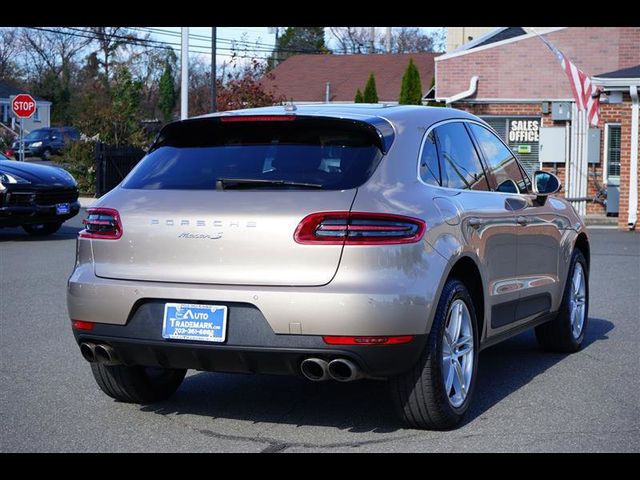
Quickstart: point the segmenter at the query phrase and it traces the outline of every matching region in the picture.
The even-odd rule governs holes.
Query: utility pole
[[[369,49],[369,53],[375,53],[375,27],[370,27],[370,38],[369,42],[370,44]]]
[[[181,120],[188,118],[188,55],[189,33],[189,27],[182,27],[181,30],[182,34],[181,43]]]
[[[392,27],[386,27],[386,49],[387,53],[391,53],[391,43],[392,31]]]
[[[278,46],[279,34],[279,27],[270,27],[269,26],[268,31],[271,35],[275,33],[275,45],[273,53],[273,67],[277,66],[279,62],[279,50]]]
[[[217,108],[216,101],[217,96],[216,87],[216,71],[217,67],[216,60],[216,53],[217,27],[212,27],[212,40],[211,73],[211,112],[216,112]]]

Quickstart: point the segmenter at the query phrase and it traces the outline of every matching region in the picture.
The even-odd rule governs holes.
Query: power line
[[[277,48],[277,46],[272,46],[256,41],[229,39],[217,37],[217,43],[227,43],[233,45],[246,45],[245,49],[272,53],[274,49],[278,49],[280,52],[291,53],[305,53],[309,54],[318,53],[318,54],[325,53],[317,49],[303,49]],[[130,28],[148,33],[160,34],[169,36],[180,37],[180,33],[169,30],[150,27],[130,27]],[[205,41],[211,41],[211,37],[203,35],[189,33],[189,37],[195,39]]]
[[[176,43],[157,40],[141,39],[119,35],[109,35],[110,37],[123,40],[120,43],[124,45],[143,46],[171,50],[175,50],[175,47],[180,47],[180,43]],[[99,41],[102,38],[98,36],[87,30],[75,29],[72,27],[64,27],[69,29],[76,30],[78,33],[39,27],[23,27],[28,29],[61,34]],[[240,54],[234,49],[219,46],[218,50],[226,50],[232,53],[234,57],[241,58],[252,58],[267,59],[268,57],[257,55],[244,55]],[[189,53],[206,55],[211,53],[211,47],[199,46],[194,45],[189,49]],[[193,50],[198,47],[201,50]]]

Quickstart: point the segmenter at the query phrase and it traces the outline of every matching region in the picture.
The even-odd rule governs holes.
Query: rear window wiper
[[[216,190],[223,190],[231,188],[240,188],[254,186],[290,186],[314,189],[324,189],[324,185],[313,183],[298,182],[279,179],[261,179],[239,178],[218,178],[216,182]]]

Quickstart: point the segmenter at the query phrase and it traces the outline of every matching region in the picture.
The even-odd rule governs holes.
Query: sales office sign
[[[512,119],[509,123],[509,128],[508,137],[510,143],[520,143],[518,142],[537,143],[539,140],[539,120],[534,120]]]

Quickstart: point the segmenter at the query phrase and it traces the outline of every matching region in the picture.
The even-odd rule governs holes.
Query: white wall
[[[45,128],[50,126],[50,116],[51,102],[38,102],[36,114],[35,114],[29,119],[24,120],[24,128],[26,133],[39,128]],[[11,126],[12,122],[8,98],[0,99],[0,105],[4,105],[4,108],[0,108],[0,122],[4,122],[5,116],[8,120],[7,124]],[[16,131],[18,127],[18,124],[16,124]],[[5,115],[2,114],[6,111]]]

